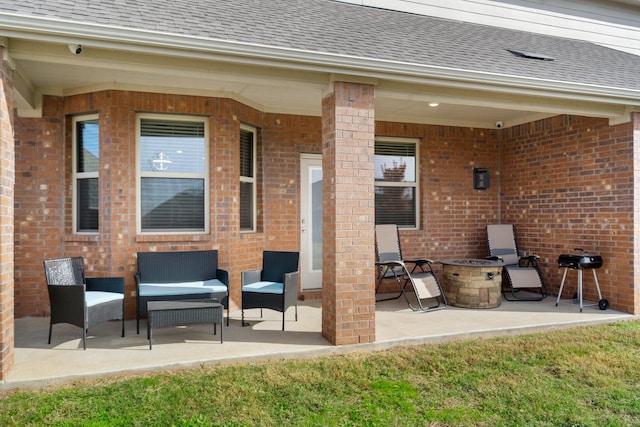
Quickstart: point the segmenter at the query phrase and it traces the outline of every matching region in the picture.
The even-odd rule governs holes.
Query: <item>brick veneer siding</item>
[[[83,254],[92,275],[118,275],[126,278],[128,317],[133,316],[135,252],[149,250],[220,249],[220,266],[231,271],[231,297],[236,305],[240,300],[240,271],[260,267],[262,249],[299,250],[299,183],[300,153],[324,153],[324,165],[332,165],[331,147],[323,148],[323,126],[336,127],[332,121],[339,108],[333,94],[324,99],[325,118],[263,113],[229,99],[116,91],[105,91],[62,98],[45,96],[42,119],[15,118],[16,176],[15,227],[15,316],[48,316],[49,306],[42,267],[42,258]],[[558,255],[574,247],[577,239],[583,247],[602,253],[606,265],[598,272],[606,298],[618,309],[638,313],[638,291],[634,285],[634,191],[634,145],[639,146],[638,113],[633,124],[609,126],[607,120],[561,116],[505,130],[493,130],[382,122],[375,122],[375,135],[420,138],[420,230],[401,231],[402,247],[406,258],[425,257],[436,259],[486,256],[486,224],[515,222],[521,235],[522,248],[542,255],[546,282],[557,289],[560,272],[555,263]],[[135,230],[135,118],[138,111],[209,116],[210,136],[210,167],[211,235],[137,236]],[[68,115],[99,113],[101,128],[101,232],[96,236],[80,236],[71,233],[71,142]],[[241,122],[259,127],[258,198],[258,232],[239,233],[238,180],[239,150],[236,142]],[[361,250],[362,277],[373,283],[373,268],[366,264],[373,261],[373,220],[373,216],[360,230],[371,250]],[[474,190],[472,172],[474,166],[489,168],[492,183],[488,190]],[[342,243],[331,230],[330,271],[337,276],[338,263],[332,254]],[[369,323],[373,306],[366,303],[363,316]],[[369,301],[369,288],[357,278],[357,284],[365,287],[364,300]],[[373,337],[373,328],[364,327],[360,335]],[[347,188],[348,177],[340,176],[340,184]],[[593,288],[585,277],[585,289]],[[349,148],[344,141],[338,147]]]
[[[44,98],[43,119],[17,118],[16,135],[19,199],[16,203],[16,272],[20,285],[16,291],[15,307],[18,317],[49,315],[49,306],[42,265],[43,258],[78,255],[85,257],[89,274],[97,276],[125,276],[128,318],[134,315],[135,299],[133,275],[136,268],[135,254],[139,251],[202,249],[218,249],[220,266],[230,272],[232,309],[236,311],[240,301],[240,271],[261,267],[263,250],[299,250],[299,158],[301,152],[321,152],[321,118],[265,114],[231,100],[213,98],[116,91],[106,91],[62,98],[48,96]],[[135,199],[135,119],[138,111],[154,113],[204,115],[209,117],[210,143],[210,235],[154,236],[136,236]],[[95,235],[77,235],[72,233],[71,190],[71,130],[69,116],[99,113],[101,146],[100,161],[100,233]],[[239,228],[239,147],[237,142],[241,122],[259,128],[258,155],[258,229],[256,233],[240,233]]]
[[[6,375],[14,364],[14,260],[13,256],[14,248],[14,187],[15,181],[14,170],[14,119],[13,112],[14,106],[12,76],[12,72],[7,63],[2,61],[0,68],[0,204],[0,381],[5,379]],[[0,48],[0,57],[2,57],[3,48]]]
[[[58,202],[66,192],[67,188],[64,183],[65,155],[63,148],[64,132],[64,124],[61,98],[46,98],[43,107],[43,119],[28,119],[16,117],[15,137],[16,157],[15,243],[15,281],[20,284],[15,288],[15,308],[17,317],[49,315],[49,303],[44,278],[42,260],[46,257],[58,257],[64,255],[64,248],[62,240],[65,215],[64,206]]]
[[[299,195],[300,189],[300,153],[321,153],[321,121],[319,117],[273,114],[265,114],[262,120],[248,123],[262,126],[260,142],[258,150],[258,233],[241,233],[234,242],[231,255],[233,264],[237,270],[237,276],[233,283],[240,284],[240,271],[262,268],[262,250],[271,250],[299,251],[300,213]],[[237,286],[231,290],[234,300],[240,302],[240,288]],[[290,320],[292,315],[288,314],[285,319]]]
[[[563,269],[558,268],[557,259],[560,254],[572,252],[577,247],[599,254],[604,258],[604,266],[597,271],[600,287],[604,298],[608,299],[612,308],[634,313],[638,312],[638,295],[633,266],[636,262],[634,253],[635,245],[634,203],[638,186],[637,177],[634,181],[634,158],[638,157],[637,140],[634,148],[633,126],[631,122],[611,127],[606,119],[568,116],[559,116],[503,130],[501,148],[501,175],[502,209],[501,222],[516,224],[521,248],[532,254],[538,254],[545,281],[551,291],[557,294]],[[592,273],[584,274],[583,288],[586,300],[598,300]],[[568,272],[565,297],[571,297],[576,288],[576,272]]]
[[[487,254],[486,225],[498,221],[500,217],[500,189],[499,158],[496,154],[499,149],[499,132],[495,130],[384,122],[376,122],[376,135],[420,138],[419,178],[420,186],[420,226],[418,230],[400,230],[403,255],[406,259],[427,258],[434,260],[457,258],[484,258]],[[485,190],[473,190],[473,167],[482,167],[489,169],[491,186]],[[434,263],[434,267],[441,275],[441,266]],[[394,284],[391,289],[398,287]]]
[[[351,83],[335,82],[331,93],[323,99],[322,135],[323,139],[323,248],[322,332],[329,341],[338,345],[375,341],[375,305],[373,279],[374,265],[374,126],[374,88],[369,85]]]
[[[640,141],[640,113],[632,113],[632,119],[633,145],[634,149],[633,156],[633,163],[634,177],[633,181],[634,191],[634,198],[633,207],[634,215],[633,238],[634,243],[633,248],[633,283],[632,281],[634,295],[633,308],[633,313],[640,314],[640,223]]]

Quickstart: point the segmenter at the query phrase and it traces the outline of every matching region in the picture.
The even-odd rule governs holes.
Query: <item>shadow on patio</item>
[[[486,336],[509,335],[582,325],[634,319],[633,315],[612,310],[602,311],[590,305],[581,314],[577,305],[562,303],[556,308],[554,297],[548,297],[541,302],[502,302],[500,307],[492,309],[463,309],[452,307],[428,313],[410,311],[404,299],[376,303],[376,343],[341,346],[333,346],[321,336],[321,301],[301,302],[299,308],[299,322],[293,321],[293,310],[287,313],[286,331],[281,331],[281,315],[265,309],[263,319],[258,319],[259,309],[246,311],[251,327],[240,327],[240,311],[232,312],[230,327],[224,327],[224,343],[220,345],[219,336],[213,336],[211,325],[194,325],[154,330],[153,350],[149,350],[146,334],[146,322],[142,322],[140,335],[135,334],[135,320],[127,321],[125,338],[120,337],[118,321],[104,323],[89,330],[86,352],[82,350],[81,333],[77,327],[66,325],[55,325],[51,345],[47,344],[48,318],[31,318],[15,319],[15,366],[0,387],[6,389],[39,387],[89,377],[161,371],[218,363],[245,363],[292,358],[308,358],[359,351],[373,351],[400,345],[427,343]]]

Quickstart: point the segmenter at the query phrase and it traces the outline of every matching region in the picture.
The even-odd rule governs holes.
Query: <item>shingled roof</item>
[[[388,10],[324,0],[103,0],[97,1],[61,0],[0,0],[0,17],[13,15],[74,23],[88,23],[110,28],[117,37],[118,28],[162,34],[172,34],[207,40],[225,41],[356,58],[510,76],[624,89],[635,91],[640,89],[640,57],[587,42]]]

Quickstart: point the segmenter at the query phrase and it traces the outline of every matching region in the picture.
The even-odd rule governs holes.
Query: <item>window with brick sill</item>
[[[96,233],[99,229],[99,158],[100,152],[98,115],[77,116],[72,119],[72,152],[73,176],[72,195],[73,205],[73,227],[74,233]]]
[[[418,140],[402,138],[375,138],[375,224],[396,224],[399,228],[413,229],[418,228],[419,206],[418,166]]]
[[[240,134],[240,228],[241,232],[256,232],[256,169],[256,128],[244,125],[241,125]]]
[[[138,156],[137,167],[138,177],[137,206],[138,232],[143,233],[207,233],[209,228],[209,207],[208,198],[204,195],[209,194],[208,169],[208,129],[206,119],[197,117],[145,115],[139,115],[137,125],[138,142],[137,146]]]

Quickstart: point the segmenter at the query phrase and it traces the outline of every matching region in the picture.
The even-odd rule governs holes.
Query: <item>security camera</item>
[[[504,127],[504,123],[501,121],[497,121],[495,124],[496,128],[500,129]]]
[[[76,55],[80,55],[81,54],[83,49],[81,44],[69,44],[68,49],[69,47],[70,52]]]

